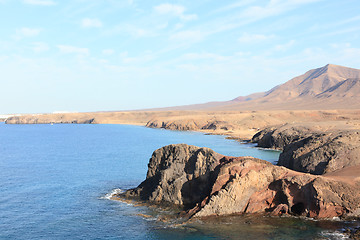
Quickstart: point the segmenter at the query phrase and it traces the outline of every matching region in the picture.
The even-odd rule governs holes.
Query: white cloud
[[[240,8],[250,4],[254,2],[256,0],[244,0],[239,2],[238,2],[230,4],[231,5],[227,5],[223,7],[219,8],[214,11],[214,13],[228,11],[238,8]]]
[[[178,30],[184,27],[184,25],[180,23],[179,23],[175,25],[175,30]]]
[[[7,56],[1,56],[0,54],[0,62],[3,61],[7,60],[9,57]]]
[[[102,22],[98,19],[94,18],[96,19],[84,18],[81,23],[82,27],[88,28],[95,27],[97,28],[102,27]]]
[[[123,25],[118,25],[114,27],[111,29],[105,31],[103,34],[112,36],[110,35],[122,34],[128,36],[130,35],[131,36],[135,38],[145,37],[154,36],[155,34],[155,33],[148,29],[140,28],[137,26],[129,24],[125,24]]]
[[[155,12],[162,15],[171,15],[177,17],[178,17],[183,20],[187,21],[194,20],[195,20],[199,17],[195,14],[185,14],[185,7],[181,5],[178,5],[166,3],[165,4],[161,4],[157,6],[154,7]]]
[[[295,40],[290,40],[290,41],[284,44],[280,44],[275,46],[275,50],[278,51],[285,51],[292,47],[295,43]]]
[[[102,54],[106,55],[110,55],[114,54],[115,51],[112,49],[104,49],[102,52]]]
[[[157,25],[156,28],[159,29],[164,29],[168,27],[168,23],[166,21],[165,23]]]
[[[24,0],[22,1],[26,4],[37,5],[47,6],[56,5],[56,2],[55,2],[51,0]]]
[[[227,57],[212,53],[188,53],[183,55],[183,58],[187,60],[199,60],[203,59],[205,60],[212,59],[210,60],[222,61],[227,59]]]
[[[243,16],[254,20],[259,19],[263,19],[267,17],[276,16],[283,13],[290,11],[297,8],[298,6],[310,3],[322,1],[324,0],[270,0],[270,2],[265,6],[264,7],[260,6],[254,6],[250,7],[243,12]]]
[[[238,37],[238,41],[242,43],[249,43],[263,41],[270,39],[275,37],[276,36],[272,34],[272,35],[255,34],[251,34],[245,33],[239,38]]]
[[[199,31],[193,31],[189,30],[187,31],[181,31],[171,35],[170,38],[170,40],[172,40],[184,42],[197,42],[203,40],[205,36],[205,34]]]
[[[33,28],[29,28],[23,27],[25,28],[16,29],[16,32],[15,39],[19,40],[20,39],[27,37],[33,37],[38,36],[41,31],[41,29]]]
[[[156,55],[150,51],[146,51],[140,56],[129,56],[128,52],[124,52],[120,53],[120,57],[122,58],[122,62],[126,64],[141,64],[149,62],[155,59],[156,57]]]
[[[67,45],[58,45],[57,47],[60,51],[61,52],[67,54],[71,54],[75,53],[76,54],[88,55],[89,53],[89,49],[87,48],[81,48],[73,46]]]
[[[33,51],[37,53],[44,52],[49,50],[49,47],[47,43],[41,42],[34,42],[33,44],[32,42],[32,47]]]

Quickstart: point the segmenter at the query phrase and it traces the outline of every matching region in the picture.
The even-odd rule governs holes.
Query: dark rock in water
[[[191,206],[195,203],[200,201],[209,194],[211,185],[211,173],[219,163],[219,159],[223,156],[207,148],[201,148],[184,144],[169,145],[154,151],[148,165],[148,170],[146,180],[140,184],[137,188],[126,192],[127,196],[138,196],[143,200],[147,200],[156,202],[160,202],[164,201],[179,205]]]
[[[323,174],[329,172],[333,172],[351,166],[360,165],[360,133],[357,131],[339,131],[335,130],[326,132],[325,133],[316,131],[309,128],[298,126],[285,125],[278,127],[274,127],[265,129],[254,135],[252,142],[257,142],[259,147],[272,148],[284,151],[280,155],[278,165],[286,167],[293,170],[315,174]]]
[[[137,188],[126,191],[120,197],[130,198],[134,197],[143,200],[158,203],[166,202],[182,206],[189,216],[202,217],[214,215],[225,215],[243,213],[271,213],[275,215],[288,214],[318,218],[324,218],[354,216],[360,216],[360,183],[349,184],[324,177],[296,172],[279,166],[275,166],[266,161],[250,157],[227,157],[216,153],[210,149],[181,144],[166,146],[155,151],[152,156],[149,163],[147,177]]]

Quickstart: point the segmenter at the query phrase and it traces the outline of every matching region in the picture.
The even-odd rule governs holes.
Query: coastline
[[[345,123],[348,122],[352,119],[342,120],[324,121],[320,121],[321,119],[317,118],[314,125],[314,121],[310,122],[310,121],[298,123],[289,123],[289,122],[282,124],[276,126],[288,126],[291,128],[295,126],[303,126],[307,127],[315,125],[317,131],[322,128],[328,132],[330,132],[337,128],[336,127],[346,126],[346,129],[350,129],[349,126],[354,126]],[[220,129],[191,129],[190,131],[200,132],[204,134],[210,134],[223,135],[230,139],[234,139],[239,141],[243,141],[245,139],[242,137],[234,136],[234,131],[230,130]],[[125,121],[125,119],[120,120],[122,121],[117,120],[117,121],[114,120],[106,122],[96,121],[91,122],[91,124],[99,123],[100,124],[125,124],[134,125],[147,126],[150,120],[148,122],[136,120],[137,121]],[[172,124],[173,127],[163,127],[164,129],[173,130],[181,130],[179,126]],[[339,175],[338,171],[335,175],[328,175],[335,180],[340,180],[342,174]],[[246,140],[250,140],[254,134],[254,130],[247,130],[251,133]],[[332,115],[333,118],[339,118],[339,115]],[[48,124],[52,122],[43,122],[41,123]],[[39,121],[35,121],[32,123],[39,123]],[[69,123],[64,121],[59,123]],[[134,206],[135,206],[139,203],[135,203]],[[77,121],[78,124],[82,122]],[[165,218],[159,218],[163,220]],[[268,147],[264,149],[269,149]],[[356,119],[353,120],[356,122]],[[327,178],[327,176],[323,176]],[[143,206],[147,204],[141,205]],[[314,120],[314,118],[311,119]]]
[[[250,140],[258,131],[271,126],[278,126],[288,124],[295,124],[315,127],[320,131],[328,131],[334,129],[358,129],[360,125],[360,109],[352,110],[343,110],[284,110],[262,111],[139,111],[117,112],[99,112],[77,113],[37,114],[30,114],[26,115],[9,117],[6,121],[7,124],[49,124],[66,123],[89,124],[125,124],[145,126],[155,128],[162,128],[170,130],[188,130],[202,132],[208,134],[224,135],[234,139],[245,140]]]

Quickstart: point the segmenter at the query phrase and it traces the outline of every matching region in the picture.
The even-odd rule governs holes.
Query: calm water
[[[148,160],[154,150],[168,144],[183,143],[209,147],[220,153],[235,156],[249,155],[275,162],[279,156],[277,152],[256,149],[249,145],[244,145],[220,136],[209,136],[198,133],[169,131],[134,126],[120,125],[12,125],[0,124],[0,239],[239,239],[307,239],[311,238],[324,239],[335,239],[337,229],[344,227],[345,223],[308,221],[289,218],[272,218],[248,216],[219,218],[205,222],[197,221],[188,226],[175,228],[155,220],[142,217],[137,214],[149,214],[152,210],[145,207],[138,207],[115,201],[107,200],[104,196],[115,188],[126,189],[137,186],[146,176]]]

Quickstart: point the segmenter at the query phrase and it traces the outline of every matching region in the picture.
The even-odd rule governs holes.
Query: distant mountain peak
[[[180,108],[184,110],[204,109],[227,110],[272,110],[285,109],[289,110],[304,109],[343,109],[356,108],[360,109],[360,69],[356,69],[333,64],[326,64],[325,66],[307,71],[307,72],[269,90],[270,91],[255,93],[250,95],[237,97],[229,101],[221,102],[200,104],[187,106]]]
[[[323,92],[341,82],[347,79],[352,78],[360,78],[360,70],[341,66],[333,64],[328,64],[322,67],[308,71],[304,74],[294,78],[283,84],[279,85],[272,89],[267,92],[265,97],[267,101],[285,101],[293,99],[300,97],[302,98],[307,97],[313,97]]]

